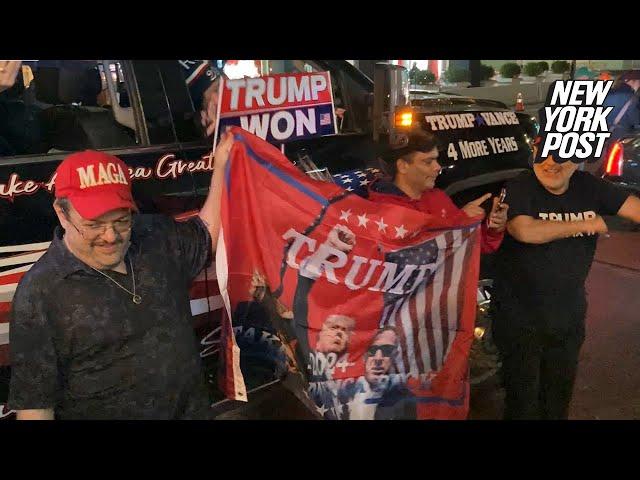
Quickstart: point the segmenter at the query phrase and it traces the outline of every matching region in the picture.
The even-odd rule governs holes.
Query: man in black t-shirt
[[[584,339],[584,325],[586,310],[585,282],[595,254],[597,235],[608,231],[602,215],[617,215],[640,223],[640,199],[624,192],[612,184],[579,170],[575,161],[563,161],[551,155],[534,163],[533,172],[524,172],[506,185],[509,204],[507,234],[497,254],[495,288],[492,303],[494,310],[494,339],[501,353],[506,394],[505,405],[505,419],[566,419],[576,373],[579,351]]]

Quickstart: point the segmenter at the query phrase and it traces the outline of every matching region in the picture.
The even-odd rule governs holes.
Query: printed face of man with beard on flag
[[[393,363],[393,357],[395,356],[397,348],[397,335],[393,327],[386,327],[376,334],[373,341],[365,354],[365,378],[371,386],[377,386],[390,373]]]
[[[398,335],[395,327],[388,326],[378,330],[364,356],[365,375],[352,384],[338,392],[340,402],[348,408],[348,418],[352,420],[397,419],[416,419],[416,407],[415,398],[395,373],[395,360],[398,350]]]

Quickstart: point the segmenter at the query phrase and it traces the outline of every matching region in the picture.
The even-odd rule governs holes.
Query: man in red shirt
[[[389,150],[383,157],[393,180],[378,179],[369,186],[369,200],[382,203],[392,203],[444,218],[453,218],[459,215],[484,218],[485,212],[481,205],[493,195],[488,193],[459,209],[445,192],[435,187],[435,182],[442,169],[437,160],[438,156],[437,139],[428,132],[411,133],[407,146],[395,150]],[[508,205],[505,203],[499,204],[499,199],[494,196],[492,209],[488,218],[482,225],[481,235],[482,243],[481,253],[492,253],[498,249],[502,241],[506,224]]]

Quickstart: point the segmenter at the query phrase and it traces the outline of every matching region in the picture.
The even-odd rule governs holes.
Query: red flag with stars
[[[222,204],[222,228],[216,260],[221,294],[231,320],[222,326],[226,349],[224,386],[229,397],[244,400],[244,378],[239,357],[240,350],[264,346],[254,359],[270,359],[279,375],[299,375],[310,407],[325,419],[466,419],[469,405],[468,358],[473,336],[480,251],[479,220],[462,216],[452,222],[394,205],[379,205],[334,184],[313,180],[293,166],[278,149],[246,132],[234,127],[235,141],[226,170]]]

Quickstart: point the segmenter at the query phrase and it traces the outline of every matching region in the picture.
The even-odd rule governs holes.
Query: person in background
[[[612,133],[609,142],[620,138],[634,131],[640,130],[640,107],[638,93],[640,89],[640,70],[630,70],[622,73],[618,78],[607,96],[603,105],[607,107],[611,106],[614,107],[607,118],[607,122],[609,129]]]

